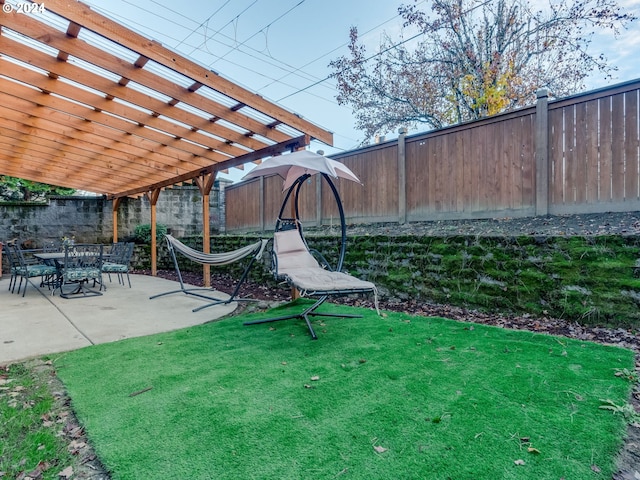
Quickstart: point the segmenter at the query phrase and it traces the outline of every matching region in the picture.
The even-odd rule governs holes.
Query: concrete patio
[[[213,321],[233,312],[237,306],[236,302],[210,307],[197,312],[191,312],[195,308],[204,304],[205,300],[179,293],[165,296],[150,300],[150,296],[179,288],[179,283],[160,278],[142,275],[131,275],[132,288],[104,280],[108,290],[101,296],[73,299],[65,299],[51,293],[47,288],[35,288],[30,283],[25,296],[9,293],[9,277],[5,275],[0,280],[0,365],[42,355],[59,353],[87,346],[178,329]],[[217,297],[228,298],[227,295],[216,292]]]

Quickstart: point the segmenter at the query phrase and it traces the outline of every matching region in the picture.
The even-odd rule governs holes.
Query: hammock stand
[[[260,259],[268,241],[263,239],[257,242],[230,252],[218,253],[206,253],[195,250],[176,239],[170,235],[165,235],[168,249],[173,261],[174,265],[180,284],[180,289],[170,291],[151,296],[150,299],[181,292],[185,294],[205,299],[212,300],[212,302],[196,308],[191,311],[195,312],[216,305],[240,301],[256,301],[256,299],[244,298],[236,298],[241,286],[247,278],[249,271],[256,260]],[[212,288],[186,288],[182,278],[176,255],[176,251],[196,263],[217,266],[221,266],[233,263],[251,255],[251,259],[249,260],[241,277],[229,298],[225,300],[197,292],[208,291],[212,291]]]

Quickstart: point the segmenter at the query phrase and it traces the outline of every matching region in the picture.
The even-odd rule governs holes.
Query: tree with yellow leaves
[[[555,96],[565,96],[584,89],[584,80],[592,71],[599,71],[609,77],[614,70],[602,54],[592,54],[589,50],[593,34],[602,30],[611,30],[616,34],[637,18],[623,10],[614,0],[553,0],[544,8],[533,10],[535,4],[517,0],[432,0],[431,11],[420,10],[417,4],[400,6],[398,10],[403,22],[405,38],[394,41],[386,34],[376,53],[368,55],[355,26],[350,31],[349,54],[329,63],[337,83],[337,102],[352,107],[358,128],[369,138],[392,131],[399,126],[437,128],[496,114],[533,104],[537,89],[546,88]]]

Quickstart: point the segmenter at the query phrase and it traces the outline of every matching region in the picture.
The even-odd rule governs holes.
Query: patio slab
[[[179,283],[160,278],[143,275],[131,275],[132,288],[106,281],[107,291],[101,296],[65,300],[57,295],[52,296],[48,289],[37,289],[29,284],[25,297],[8,292],[9,278],[5,275],[0,280],[0,365],[39,356],[67,351],[91,345],[178,329],[213,321],[233,312],[237,306],[237,302],[210,307],[197,312],[190,311],[203,304],[205,300],[179,293],[165,296],[150,300],[150,296],[179,288]],[[215,297],[228,298],[226,294],[216,292]]]

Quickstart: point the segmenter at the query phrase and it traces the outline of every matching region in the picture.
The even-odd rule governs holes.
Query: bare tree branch
[[[609,30],[617,34],[637,17],[622,10],[615,0],[563,0],[551,2],[545,10],[532,11],[529,4],[522,0],[432,0],[430,11],[420,10],[417,5],[401,5],[398,10],[403,20],[403,26],[419,30],[419,34],[397,42],[388,37],[384,37],[377,54],[368,56],[365,48],[359,41],[357,29],[353,27],[350,33],[349,53],[330,62],[337,85],[337,99],[340,104],[351,106],[356,117],[356,127],[365,133],[366,138],[387,133],[400,126],[414,127],[420,124],[433,128],[475,119],[532,104],[538,89],[547,87],[554,95],[563,96],[584,89],[584,79],[595,70],[609,77],[616,68],[609,66],[605,56],[590,53],[591,38],[596,31]],[[408,40],[415,40],[412,50],[408,48]]]

